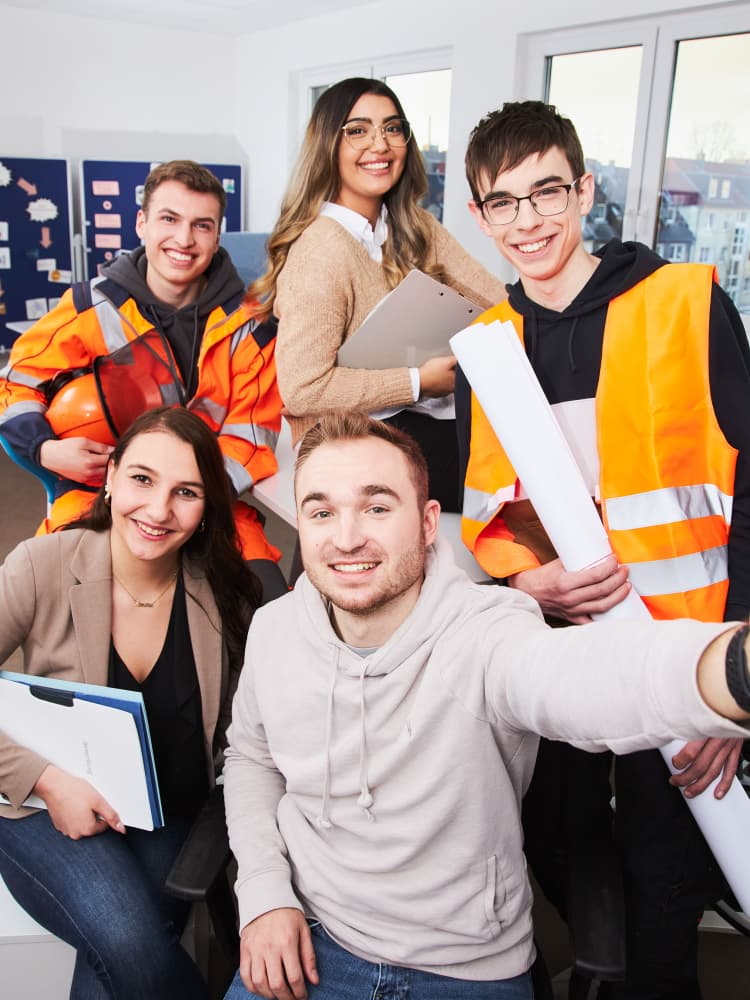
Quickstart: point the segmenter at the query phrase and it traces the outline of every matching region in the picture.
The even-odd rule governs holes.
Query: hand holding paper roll
[[[511,323],[494,323],[469,327],[451,338],[451,346],[490,423],[514,467],[565,569],[572,572],[594,566],[613,555],[608,537],[573,456]],[[706,792],[686,800],[705,837],[744,911],[750,914],[750,870],[745,862],[745,849],[750,830],[750,801],[738,781],[734,779],[724,799],[714,798],[715,781]],[[632,587],[625,598],[606,612],[607,619],[647,617],[650,613]],[[660,750],[671,772],[676,771],[671,759],[682,750],[682,741],[674,741]]]

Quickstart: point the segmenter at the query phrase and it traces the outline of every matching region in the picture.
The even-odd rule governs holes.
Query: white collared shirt
[[[353,210],[341,205],[329,202],[324,202],[319,215],[334,219],[346,229],[366,250],[371,259],[377,263],[382,263],[382,247],[388,235],[387,217],[388,213],[387,207],[383,203],[374,230],[368,219]]]
[[[325,201],[319,215],[332,218],[345,228],[355,240],[361,244],[375,263],[382,263],[382,247],[388,237],[388,207],[383,203],[374,228],[368,219],[357,212],[344,206]],[[438,419],[450,419],[455,418],[454,395],[440,398],[420,400],[421,389],[419,371],[417,367],[409,367],[409,372],[414,403],[410,408]],[[371,412],[371,416],[376,419],[385,419],[399,412],[404,407],[397,407]]]

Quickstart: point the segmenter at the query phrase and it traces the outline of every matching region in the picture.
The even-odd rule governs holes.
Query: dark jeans
[[[722,894],[724,881],[680,792],[668,784],[669,772],[659,752],[654,749],[615,758],[616,813],[614,819],[614,835],[624,880],[627,939],[627,981],[602,985],[599,995],[604,1000],[700,1000],[697,972],[697,929],[704,907]],[[522,806],[526,856],[546,896],[565,916],[567,888],[567,860],[573,845],[578,849],[612,834],[609,775],[612,759],[611,754],[587,754],[568,745],[542,740],[532,783]]]
[[[510,979],[494,981],[474,981],[458,979],[381,963],[372,963],[353,955],[334,942],[318,922],[311,924],[312,936],[320,982],[318,986],[307,984],[308,1000],[420,1000],[533,1000],[530,974],[525,973]],[[243,984],[238,972],[224,1000],[261,1000],[256,994],[249,993]]]
[[[70,1000],[163,1000],[172,996],[185,1000],[208,1000],[208,992],[198,969],[178,942],[190,905],[167,896],[160,890],[189,829],[188,821],[173,821],[165,828],[151,832],[129,829],[124,836],[111,831],[74,841],[57,832],[45,810],[17,820],[0,818],[0,874],[17,902],[41,925],[77,950]]]

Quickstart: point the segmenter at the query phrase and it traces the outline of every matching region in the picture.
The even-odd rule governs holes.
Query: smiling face
[[[378,645],[384,643],[410,612],[418,597],[422,584],[426,546],[435,539],[440,507],[435,501],[428,501],[421,510],[407,460],[399,448],[383,440],[371,437],[321,445],[313,451],[296,473],[295,492],[297,500],[299,540],[304,567],[315,588],[332,604],[335,623],[341,638],[355,645]]]
[[[486,222],[479,207],[472,201],[469,206],[480,227],[495,243],[499,251],[519,273],[525,292],[531,299],[555,308],[557,302],[567,305],[583,286],[599,262],[585,251],[582,239],[582,219],[592,207],[594,194],[594,181],[591,173],[585,173],[576,187],[570,191],[567,209],[559,215],[545,217],[538,214],[528,200],[521,201],[516,220],[506,225],[491,225]],[[500,172],[496,178],[484,178],[479,192],[482,200],[490,193],[523,197],[544,186],[573,183],[575,178],[563,150],[553,147],[543,154],[533,154],[511,169]]]
[[[176,564],[179,550],[198,529],[204,515],[205,505],[203,484],[192,446],[173,434],[163,431],[142,432],[130,442],[116,467],[110,465],[107,481],[111,494],[112,544],[113,557],[119,555],[124,558]]]
[[[214,194],[193,191],[179,181],[169,180],[158,186],[152,194],[146,213],[139,209],[135,230],[144,243],[148,266],[146,280],[149,288],[158,299],[178,308],[193,301],[201,290],[202,278],[218,248],[221,218],[221,210],[218,199]]]
[[[338,159],[339,187],[335,202],[351,209],[368,218],[373,226],[380,211],[383,198],[400,179],[406,163],[408,146],[391,147],[378,128],[371,144],[363,150],[354,149],[342,134],[339,142]],[[371,94],[365,94],[356,101],[349,113],[346,124],[361,121],[364,128],[372,130],[374,126],[382,126],[389,120],[400,117],[397,108],[389,97]]]

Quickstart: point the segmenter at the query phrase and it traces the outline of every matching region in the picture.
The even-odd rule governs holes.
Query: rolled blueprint
[[[572,571],[588,568],[612,553],[608,537],[573,455],[530,364],[512,322],[483,324],[473,325],[451,337],[450,344],[476,396],[514,468],[566,570]],[[746,862],[746,849],[750,836],[750,800],[736,777],[723,800],[714,798],[713,791],[718,779],[699,796],[685,799],[744,912],[750,915],[750,867]],[[598,620],[648,617],[650,612],[632,587],[627,598],[604,615],[597,616]],[[671,772],[676,773],[672,760],[684,744],[675,740],[660,750]]]

